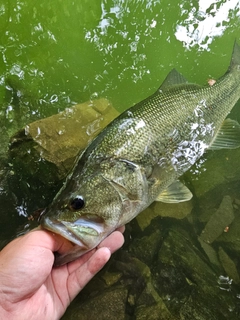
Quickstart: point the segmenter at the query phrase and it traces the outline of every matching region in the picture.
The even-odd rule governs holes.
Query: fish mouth
[[[45,229],[46,229],[60,235],[75,244],[82,247],[86,247],[86,243],[85,245],[74,232],[69,229],[70,226],[74,227],[74,224],[72,223],[62,221],[54,220],[49,219],[51,218],[45,217],[44,217],[41,222],[41,226]]]

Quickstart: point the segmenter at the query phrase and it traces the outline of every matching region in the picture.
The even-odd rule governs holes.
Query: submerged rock
[[[121,320],[125,320],[125,308],[127,297],[127,289],[123,287],[117,287],[110,290],[107,290],[98,295],[93,298],[90,298],[83,303],[79,305],[79,303],[71,306],[71,311],[67,312],[62,318],[62,320],[66,319],[67,320],[87,320],[91,319],[106,320],[111,320],[116,319]]]
[[[236,283],[239,283],[240,280],[238,270],[237,272],[237,268],[234,262],[229,256],[223,249],[221,246],[218,251],[219,258],[226,273],[229,277],[231,279]]]
[[[122,275],[122,273],[120,272],[105,272],[102,276],[102,278],[108,287],[112,286],[113,285],[118,282]]]
[[[201,239],[201,237],[198,237],[198,240],[201,246],[208,258],[211,264],[218,270],[222,270],[222,267],[218,258],[218,255],[216,251],[212,246],[213,245],[208,244],[208,243]]]
[[[158,302],[159,303],[146,307],[147,306],[142,306],[136,309],[135,319],[138,320],[176,320],[176,318],[172,315],[171,314],[164,303]]]
[[[215,151],[209,151],[205,157],[205,162],[203,157],[187,174],[189,176],[196,171],[196,177],[197,178],[193,179],[195,175],[191,175],[191,182],[194,189],[195,195],[200,198],[206,194],[220,185],[223,185],[229,182],[236,181],[240,180],[240,168],[239,164],[240,152],[240,148],[236,149],[230,149]],[[199,167],[196,170],[196,166]]]
[[[203,288],[204,286],[215,287],[217,279],[217,277],[214,273],[205,257],[194,242],[192,238],[186,231],[179,227],[180,228],[174,227],[176,228],[171,228],[160,249],[158,255],[158,262],[160,267],[163,264],[168,265],[174,267],[178,271],[184,272],[185,276],[185,283],[191,286],[197,285]]]
[[[173,204],[171,203],[166,203],[155,201],[151,206],[151,207],[146,209],[137,216],[137,220],[139,227],[143,230],[148,227],[153,219],[157,217],[166,217],[178,219],[183,219],[188,215],[191,213],[193,206],[193,202],[191,201],[182,202]]]
[[[233,253],[238,256],[240,255],[240,231],[239,233],[240,227],[240,216],[237,216],[229,227],[228,231],[227,232],[223,232],[221,235],[217,240],[216,238],[216,243],[220,243],[223,248],[227,247],[229,251]]]
[[[215,240],[224,232],[225,228],[229,226],[233,221],[234,219],[234,215],[231,197],[229,196],[225,196],[222,201],[218,209],[211,217],[204,228],[200,237],[201,239],[202,240],[210,244]]]
[[[49,183],[49,175],[45,173],[53,170],[52,179],[59,180],[65,177],[73,165],[75,158],[102,129],[119,114],[112,106],[110,102],[106,99],[99,99],[72,106],[57,114],[47,118],[33,122],[28,125],[12,137],[10,148],[10,155],[14,164],[18,170],[23,170],[32,174],[40,180]]]
[[[159,271],[155,273],[155,282],[157,285],[157,290],[161,297],[166,296],[165,302],[168,310],[178,318],[186,320],[199,319],[204,320],[211,319],[238,319],[237,300],[233,294],[227,294],[218,287],[218,280],[219,274],[216,273],[203,254],[195,244],[191,236],[184,230],[176,227],[172,230],[170,230],[159,251],[158,261]],[[165,273],[161,272],[165,269]]]
[[[139,239],[134,239],[129,249],[130,253],[145,263],[149,265],[153,262],[154,258],[156,255],[160,246],[162,238],[162,236],[159,230],[156,230],[156,231],[149,235],[150,236],[145,236]]]

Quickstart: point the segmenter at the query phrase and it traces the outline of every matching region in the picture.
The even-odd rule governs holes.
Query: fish
[[[66,238],[74,244],[73,248],[65,254],[55,256],[55,265],[59,266],[74,260],[96,247],[105,238],[117,228],[129,222],[152,203],[158,201],[173,203],[190,200],[192,196],[191,192],[179,179],[186,171],[190,169],[207,150],[215,150],[227,148],[236,148],[240,146],[240,126],[238,122],[226,117],[240,97],[240,46],[235,42],[230,65],[226,73],[211,85],[202,86],[190,83],[175,69],[171,70],[156,92],[149,97],[131,107],[116,118],[106,127],[100,133],[77,158],[73,171],[67,178],[63,186],[51,203],[43,212],[40,223],[43,229],[49,230]]]

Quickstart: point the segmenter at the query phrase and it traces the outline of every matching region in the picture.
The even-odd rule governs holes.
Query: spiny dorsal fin
[[[172,69],[167,76],[159,88],[158,87],[157,93],[164,91],[168,89],[174,85],[180,84],[184,84],[188,83],[186,79],[184,78],[182,74],[179,73],[176,69]]]
[[[216,136],[212,144],[209,148],[210,150],[229,149],[234,149],[240,147],[240,126],[238,122],[229,118],[225,119]]]
[[[174,182],[169,186],[157,197],[156,201],[159,201],[167,203],[177,203],[181,202],[188,201],[192,198],[192,194],[190,190],[183,184],[179,181],[178,180]]]
[[[232,56],[231,60],[230,69],[234,68],[236,66],[240,65],[240,47],[236,41],[236,39],[234,45],[233,49]]]

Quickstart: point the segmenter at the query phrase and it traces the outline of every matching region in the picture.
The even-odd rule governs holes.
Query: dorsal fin
[[[172,69],[167,76],[161,85],[156,92],[157,93],[167,90],[171,87],[175,85],[184,84],[188,83],[186,79],[184,78],[182,74],[179,73],[176,69]]]
[[[240,65],[240,47],[236,41],[235,39],[234,48],[233,46],[233,51],[231,60],[230,69],[234,68],[236,66]]]

